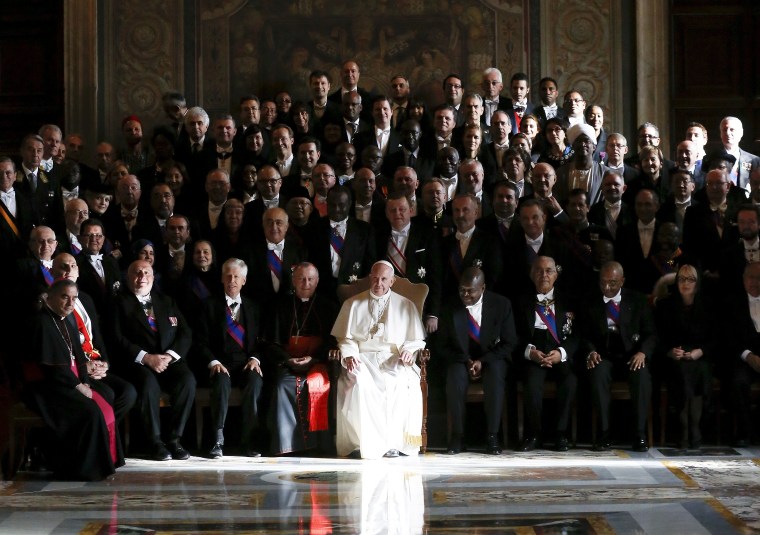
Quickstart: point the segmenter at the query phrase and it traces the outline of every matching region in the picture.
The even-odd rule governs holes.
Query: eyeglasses
[[[692,284],[697,282],[697,279],[694,277],[690,277],[678,276],[676,280],[677,280],[678,283],[692,283]]]
[[[82,238],[98,240],[100,240],[104,238],[104,234],[90,233],[92,234],[87,234],[81,235]]]
[[[565,103],[571,103],[576,104],[584,102],[584,100],[579,98],[575,98],[577,99],[567,99],[566,98]]]
[[[266,184],[273,184],[278,182],[282,180],[280,179],[261,179],[263,180],[259,180],[258,182]]]
[[[445,86],[450,89],[455,89],[459,90],[462,89],[463,86],[460,84],[454,84],[446,83]]]
[[[34,244],[35,243],[39,245],[45,245],[45,244],[49,245],[53,245],[58,242],[56,241],[58,240],[54,239],[48,238],[50,239],[42,239],[34,240]]]
[[[639,139],[659,139],[659,136],[654,134],[641,134],[640,136],[639,134]]]

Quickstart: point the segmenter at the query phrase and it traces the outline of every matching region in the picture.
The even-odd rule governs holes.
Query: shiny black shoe
[[[217,442],[213,446],[209,451],[209,457],[213,459],[223,458],[223,446],[222,444]]]
[[[559,452],[567,452],[569,449],[569,442],[566,436],[562,435],[559,435],[556,442],[555,450]]]
[[[395,449],[389,449],[383,456],[383,457],[388,458],[395,458],[399,457],[399,451]]]
[[[461,436],[452,436],[452,437],[447,450],[447,454],[451,455],[455,455],[461,453],[462,449],[461,442]]]
[[[539,445],[540,441],[537,436],[531,436],[525,438],[519,448],[519,451],[526,452],[532,451],[536,449]]]
[[[172,456],[165,446],[160,443],[155,445],[149,456],[151,460],[160,461],[167,461],[173,458]]]
[[[499,443],[497,435],[493,434],[487,436],[486,453],[490,455],[499,455],[502,453],[502,449]]]
[[[647,452],[649,448],[645,439],[643,438],[639,438],[634,441],[634,442],[632,446],[633,451],[638,452]]]
[[[179,442],[169,443],[168,448],[172,459],[177,460],[186,460],[190,458],[190,454]]]
[[[261,457],[261,453],[251,448],[246,448],[245,450],[245,454],[247,457],[258,458],[256,457]]]
[[[592,451],[598,452],[605,451],[609,451],[611,448],[611,442],[609,436],[609,434],[605,432],[602,435],[599,441],[594,443],[592,447]]]
[[[351,459],[355,459],[359,460],[363,457],[361,457],[361,453],[359,449],[356,449],[347,455],[347,457]]]

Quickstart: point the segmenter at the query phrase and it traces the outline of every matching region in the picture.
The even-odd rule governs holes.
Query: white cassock
[[[351,374],[344,370],[338,380],[336,445],[338,455],[345,456],[359,448],[362,458],[379,458],[392,448],[408,455],[416,454],[421,446],[422,398],[420,387],[420,370],[416,364],[409,366],[403,364],[399,357],[402,351],[414,352],[425,347],[425,335],[419,312],[413,302],[391,291],[386,294],[388,301],[378,321],[377,313],[382,307],[382,299],[371,295],[370,291],[365,291],[345,301],[331,333],[337,339],[345,369],[345,359],[352,356],[361,363]]]

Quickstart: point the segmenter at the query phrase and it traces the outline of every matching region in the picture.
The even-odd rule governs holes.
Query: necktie
[[[408,162],[408,166],[412,168],[415,168],[417,159],[415,155],[412,153],[409,154]]]
[[[37,177],[35,173],[30,173],[28,176],[28,180],[30,184],[33,193],[34,192],[35,192],[37,188]]]
[[[389,261],[391,262],[400,276],[405,277],[405,273],[407,261],[403,253],[397,244],[398,240],[397,236],[393,236],[389,239],[387,252]]]
[[[200,147],[200,143],[196,142],[192,144],[192,151],[195,155],[196,154],[200,151],[201,145]]]

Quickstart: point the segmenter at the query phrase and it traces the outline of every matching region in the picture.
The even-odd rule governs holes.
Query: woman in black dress
[[[710,360],[713,349],[712,345],[715,338],[712,327],[715,322],[710,316],[710,309],[699,290],[699,277],[696,267],[686,264],[679,268],[676,277],[677,290],[664,299],[657,301],[655,313],[662,351],[665,357],[664,370],[669,392],[675,395],[680,424],[679,448],[699,448],[701,444],[700,420],[702,413],[704,396],[709,393],[710,383]]]

